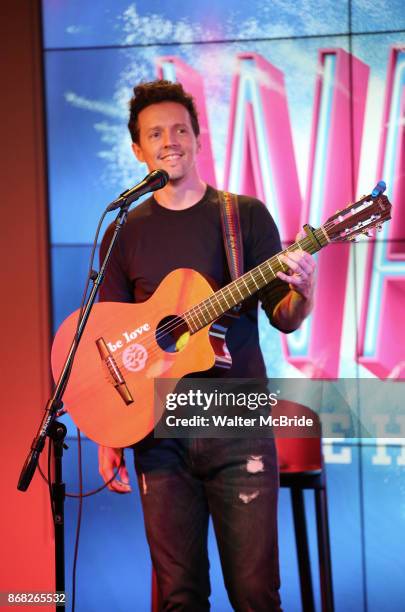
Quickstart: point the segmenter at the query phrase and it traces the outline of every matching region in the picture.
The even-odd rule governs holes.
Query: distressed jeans
[[[280,612],[277,528],[278,471],[274,439],[209,439],[205,438],[183,439],[155,439],[150,436],[134,446],[135,463],[141,495],[147,537],[160,593],[161,609],[165,611],[204,612],[210,609],[209,599],[210,589],[207,547],[208,518],[211,514],[219,551],[225,586],[233,609],[239,612]]]

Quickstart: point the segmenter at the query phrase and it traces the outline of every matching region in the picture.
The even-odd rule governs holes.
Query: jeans
[[[209,599],[210,589],[207,547],[208,518],[211,514],[219,551],[224,580],[231,605],[238,612],[280,612],[277,525],[278,470],[274,439],[209,439],[205,438],[183,439],[157,439],[149,436],[134,447],[136,469],[141,495],[147,537],[157,578],[162,611],[202,612],[210,609]]]

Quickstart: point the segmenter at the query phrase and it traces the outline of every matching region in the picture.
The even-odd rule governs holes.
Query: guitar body
[[[163,393],[172,392],[178,379],[188,374],[206,370],[214,366],[230,368],[231,359],[225,343],[227,327],[226,319],[232,318],[231,309],[271,282],[280,271],[286,272],[288,268],[280,259],[280,255],[301,249],[313,254],[331,242],[345,242],[381,226],[390,217],[391,205],[388,199],[381,194],[385,184],[381,181],[372,193],[333,215],[318,230],[304,225],[306,236],[283,251],[258,265],[216,292],[202,275],[190,269],[175,270],[166,277],[149,300],[140,304],[102,303],[95,305],[81,339],[64,397],[65,404],[75,423],[88,437],[105,446],[124,447],[139,441],[152,431],[161,414],[154,414],[154,378],[168,379]],[[65,321],[57,332],[52,351],[52,368],[55,379],[59,378],[76,330],[78,315],[76,311]]]
[[[191,335],[187,333],[178,341],[179,350],[173,350],[173,342],[170,348],[162,348],[162,338],[168,336],[167,331],[187,330],[186,325],[180,326],[178,317],[171,320],[166,318],[186,312],[195,305],[213,295],[213,289],[203,276],[191,269],[180,269],[172,272],[164,279],[150,299],[140,304],[106,302],[96,304],[90,316],[79,346],[64,397],[65,406],[77,426],[91,439],[103,445],[113,447],[125,447],[139,441],[152,431],[157,418],[154,414],[154,378],[178,379],[193,372],[204,371],[215,365],[230,367],[231,360],[225,344],[226,327],[217,323],[203,328]],[[78,315],[78,310],[66,319],[57,332],[52,349],[52,369],[55,380],[59,377],[76,330]],[[110,372],[115,367],[124,380],[126,401],[116,388],[116,381]],[[173,390],[177,380],[169,381],[165,393]]]

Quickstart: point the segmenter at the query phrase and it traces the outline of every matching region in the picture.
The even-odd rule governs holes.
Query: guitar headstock
[[[376,197],[367,196],[339,211],[328,219],[322,228],[327,235],[330,242],[341,242],[354,240],[357,235],[364,234],[369,235],[374,228],[381,229],[383,223],[391,218],[391,210],[392,206],[388,199],[385,195],[380,194]]]

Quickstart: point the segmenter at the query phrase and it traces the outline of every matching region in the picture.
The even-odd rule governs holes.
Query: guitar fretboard
[[[182,315],[192,334],[208,325],[270,283],[280,271],[285,272],[289,267],[281,261],[280,256],[300,249],[313,254],[328,244],[327,235],[321,226],[319,229],[313,230],[313,237],[307,236],[257,266],[237,279],[226,285],[211,296],[190,309]]]

